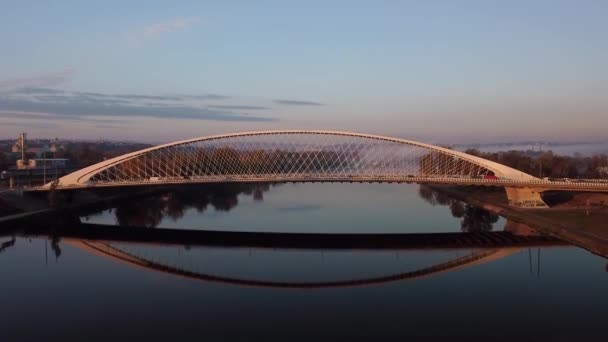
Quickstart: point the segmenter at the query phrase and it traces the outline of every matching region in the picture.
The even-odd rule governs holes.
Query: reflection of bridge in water
[[[298,288],[305,289],[362,286],[422,278],[496,260],[518,252],[525,247],[566,245],[561,241],[550,237],[534,235],[519,236],[506,231],[496,232],[462,233],[372,234],[288,233],[242,232],[183,230],[177,229],[155,229],[135,227],[123,227],[89,224],[76,224],[68,229],[54,230],[64,242],[81,249],[126,264],[154,271],[190,279],[245,286],[280,288]],[[396,250],[463,249],[477,249],[469,254],[414,270],[366,278],[325,281],[277,281],[240,278],[194,271],[153,259],[149,256],[128,251],[116,244],[143,244],[157,246],[175,245],[238,248],[302,249],[309,250]],[[25,232],[26,236],[45,236],[49,231],[40,230]]]
[[[261,280],[222,276],[213,274],[190,271],[176,266],[172,266],[124,251],[107,243],[79,240],[81,241],[70,241],[71,245],[79,248],[135,266],[141,267],[150,270],[183,277],[190,279],[234,285],[274,288],[286,288],[303,289],[349,287],[375,285],[392,282],[422,278],[433,275],[499,259],[520,251],[519,248],[490,249],[473,252],[468,255],[413,271],[368,278],[318,282],[300,281],[277,281]]]

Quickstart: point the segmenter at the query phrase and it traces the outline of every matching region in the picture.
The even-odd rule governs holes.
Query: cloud
[[[280,100],[274,100],[275,103],[285,105],[305,106],[323,106],[324,104],[316,102],[309,101],[289,100],[284,100],[278,99]]]
[[[40,122],[29,122],[25,123],[13,122],[2,122],[0,123],[2,126],[6,126],[17,127],[21,129],[30,128],[51,129],[56,129],[61,127],[62,126],[56,123]]]
[[[105,129],[111,129],[113,130],[118,129],[122,129],[127,128],[123,125],[116,125],[100,124],[96,124],[95,126],[96,128]]]
[[[84,102],[102,104],[129,104],[132,102],[126,99],[106,98],[99,98],[91,97],[80,95],[37,95],[32,98],[40,102],[73,102],[77,101]]]
[[[15,78],[0,81],[0,90],[9,90],[21,88],[21,91],[40,91],[39,87],[46,87],[61,84],[66,82],[76,74],[76,70],[72,68],[66,68],[59,72],[51,73],[29,77]]]
[[[85,96],[93,97],[108,98],[116,98],[136,100],[151,100],[168,101],[193,100],[222,100],[229,99],[230,96],[215,94],[191,95],[153,95],[131,94],[108,94],[92,92],[74,92],[74,94]]]
[[[177,18],[163,22],[150,25],[145,27],[144,30],[145,35],[149,37],[157,37],[169,33],[175,32],[186,29],[188,27],[200,21],[200,17],[194,16],[189,17],[183,17]]]
[[[259,106],[245,105],[209,105],[208,108],[220,109],[235,110],[263,110],[270,109],[267,107]]]
[[[5,111],[0,110],[0,118],[13,119],[33,120],[46,122],[58,120],[81,121],[110,124],[115,123],[119,123],[120,121],[108,119],[102,119],[86,117],[81,117],[65,115],[34,112]]]
[[[185,99],[202,100],[221,100],[228,99],[231,97],[230,96],[215,94],[206,94],[202,95],[184,95],[181,97]]]
[[[224,100],[231,97],[215,94],[188,95],[184,94],[159,95],[139,94],[112,94],[96,92],[72,91],[41,87],[20,87],[13,90],[5,91],[0,93],[0,117],[35,121],[40,120],[89,121],[97,123],[104,123],[115,124],[121,122],[126,118],[141,117],[203,120],[240,122],[266,122],[277,121],[277,118],[258,115],[250,115],[247,111],[264,110],[270,108],[264,106],[233,104],[229,103],[221,104],[210,104],[206,101]]]
[[[76,92],[75,94],[88,97],[113,98],[125,99],[136,100],[158,100],[163,101],[167,100],[172,101],[178,101],[182,99],[182,97],[176,96],[160,96],[150,95],[128,94],[106,94],[90,92]]]
[[[49,88],[33,87],[24,87],[26,88],[21,88],[14,91],[15,93],[26,94],[60,94],[64,92],[63,90]]]
[[[20,95],[14,96],[0,96],[0,110],[5,111],[52,114],[57,118],[65,119],[72,118],[79,118],[95,116],[114,117],[145,117],[226,121],[264,122],[277,120],[273,118],[256,116],[238,113],[225,109],[192,106],[184,104],[165,104],[161,106],[142,103],[136,101],[125,103],[122,98],[135,99],[146,99],[150,96],[129,95],[117,96],[118,98],[92,97],[78,93],[69,93],[65,95],[25,96]]]

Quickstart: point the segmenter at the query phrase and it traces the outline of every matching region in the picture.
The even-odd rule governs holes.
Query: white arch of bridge
[[[67,187],[91,184],[91,179],[97,177],[105,171],[137,158],[157,157],[162,160],[159,153],[180,147],[186,148],[201,143],[217,143],[216,147],[225,141],[227,145],[236,139],[245,139],[272,138],[281,136],[288,141],[288,137],[305,137],[314,141],[319,135],[323,136],[340,137],[351,139],[362,145],[380,142],[398,144],[395,146],[406,146],[419,148],[429,153],[434,153],[440,156],[446,156],[458,161],[464,161],[471,165],[490,171],[500,178],[519,181],[533,181],[539,179],[528,174],[489,160],[451,149],[415,141],[376,135],[337,131],[313,130],[278,130],[274,131],[259,131],[214,135],[184,140],[156,146],[125,154],[90,166],[60,178],[55,186],[62,187]],[[199,161],[185,158],[182,163],[194,163]],[[51,187],[51,182],[44,187]],[[99,184],[104,182],[96,180]],[[276,181],[281,181],[280,176]],[[421,158],[422,154],[416,157]]]

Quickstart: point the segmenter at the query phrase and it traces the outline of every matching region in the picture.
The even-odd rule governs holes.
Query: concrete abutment
[[[505,187],[509,205],[514,207],[523,208],[550,208],[544,201],[541,196],[542,190],[534,188],[527,188]]]

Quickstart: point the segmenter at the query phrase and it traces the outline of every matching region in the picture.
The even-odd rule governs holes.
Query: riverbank
[[[436,190],[441,191],[455,198],[473,205],[478,206],[504,217],[511,221],[526,224],[541,233],[553,236],[602,256],[608,259],[608,208],[571,209],[562,207],[547,209],[524,209],[509,207],[504,191],[489,191],[485,188],[467,187],[458,188],[439,186],[432,186]]]
[[[72,212],[85,210],[98,207],[104,207],[113,201],[139,195],[140,193],[124,195],[124,194],[109,196],[99,196],[89,192],[78,192],[71,195],[69,202],[66,202],[66,198],[62,197],[55,205],[51,205],[50,200],[46,196],[37,196],[17,191],[7,191],[0,194],[0,228],[4,228],[8,225],[18,225],[30,222],[37,222],[52,219],[56,219],[65,215],[69,216]]]
[[[127,191],[115,191],[111,188],[93,192],[84,190],[56,192],[53,197],[53,193],[30,193],[19,191],[0,191],[0,228],[4,228],[9,224],[13,226],[35,222],[73,216],[75,212],[81,214],[91,210],[96,211],[111,207],[113,203],[121,201],[135,200],[139,198],[154,195],[159,195],[167,192],[191,188],[184,186],[152,186],[148,187],[141,187]]]
[[[13,215],[21,213],[23,211],[16,208],[8,203],[4,201],[0,198],[0,218],[11,215]]]

